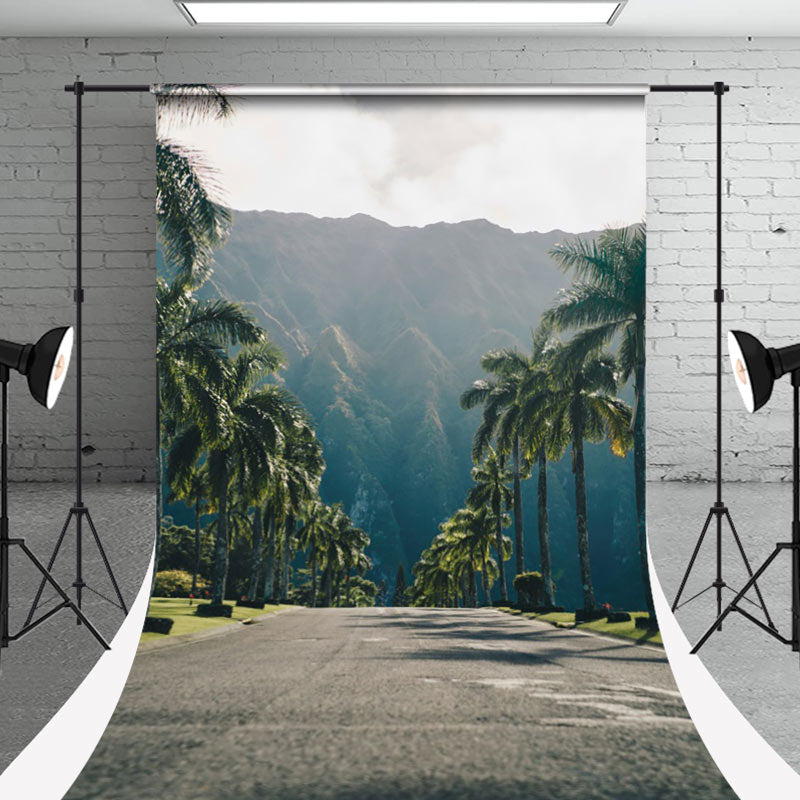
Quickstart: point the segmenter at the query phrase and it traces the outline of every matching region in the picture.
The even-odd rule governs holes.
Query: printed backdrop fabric
[[[205,525],[196,590],[215,599],[277,597],[331,604],[481,602],[510,594],[515,575],[536,570],[544,577],[528,585],[532,603],[554,602],[570,609],[602,606],[645,608],[644,485],[645,122],[643,97],[423,96],[229,96],[208,86],[196,98],[162,93],[159,99],[159,392],[164,493],[162,555],[181,547],[176,530],[193,530],[198,507]],[[326,515],[350,529],[350,536],[319,533],[313,521]],[[191,328],[186,319],[223,310],[222,318]]]

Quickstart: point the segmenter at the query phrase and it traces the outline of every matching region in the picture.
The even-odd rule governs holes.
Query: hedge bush
[[[165,617],[151,617],[149,616],[145,618],[143,629],[143,633],[156,633],[165,635],[169,634],[174,622],[173,619]]]
[[[545,606],[545,600],[544,581],[541,573],[537,571],[531,571],[516,575],[513,582],[514,589],[517,593],[519,606],[523,608],[540,608]],[[555,594],[555,584],[553,584],[553,594]]]
[[[172,570],[164,570],[157,573],[154,584],[153,595],[157,597],[168,597],[172,598],[183,597],[188,598],[191,592],[192,582],[192,574],[183,570],[174,569]],[[197,586],[197,594],[199,595],[203,593],[207,587],[207,583],[198,577]]]
[[[202,603],[197,606],[196,615],[200,617],[232,617],[233,606],[225,604],[220,604]]]

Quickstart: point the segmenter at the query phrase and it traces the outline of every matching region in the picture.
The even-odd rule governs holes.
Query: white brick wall
[[[72,320],[74,202],[73,197],[73,97],[60,90],[78,74],[87,82],[127,83],[172,82],[609,82],[692,83],[725,80],[734,88],[725,100],[726,278],[730,290],[724,318],[774,342],[792,342],[800,331],[800,266],[797,262],[800,245],[800,39],[633,39],[452,37],[364,38],[315,37],[255,39],[0,39],[0,243],[2,335],[15,339],[33,338],[50,325]],[[85,459],[88,480],[152,480],[154,475],[154,335],[153,100],[150,96],[88,95],[85,100],[86,389],[85,438],[97,451]],[[648,434],[652,479],[712,478],[713,304],[714,255],[713,96],[659,94],[648,97],[648,203],[650,292]],[[71,380],[58,407],[49,415],[26,398],[22,380],[14,380],[12,465],[17,479],[69,479],[72,461],[74,385]],[[726,467],[729,478],[782,480],[788,475],[788,386],[780,386],[769,409],[750,419],[740,411],[730,380],[726,380]]]

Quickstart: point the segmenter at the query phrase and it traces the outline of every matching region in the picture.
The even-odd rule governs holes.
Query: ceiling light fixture
[[[191,25],[277,25],[302,26],[326,25],[339,26],[364,25],[368,26],[399,25],[415,26],[438,25],[456,26],[515,25],[550,26],[573,25],[612,25],[628,0],[481,0],[247,0],[243,2],[214,2],[210,0],[174,0]]]

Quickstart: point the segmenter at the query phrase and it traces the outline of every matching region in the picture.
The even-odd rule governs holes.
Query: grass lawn
[[[555,612],[543,614],[524,612],[506,607],[502,607],[498,610],[515,615],[547,622],[558,627],[563,627],[592,630],[599,633],[608,634],[634,640],[638,643],[643,643],[663,645],[661,632],[635,628],[635,617],[647,617],[647,612],[630,612],[633,619],[629,622],[609,623],[604,619],[582,623],[576,625],[574,612]]]
[[[199,617],[194,615],[199,601],[195,600],[191,606],[187,598],[161,598],[155,597],[150,600],[148,616],[172,618],[174,622],[169,636],[172,637],[199,632],[248,619],[253,619],[273,613],[278,610],[292,606],[286,605],[269,605],[262,609],[252,609],[236,606],[231,602],[225,604],[233,606],[232,618],[214,617]],[[165,638],[165,634],[153,633],[143,633],[139,641],[144,642]]]

